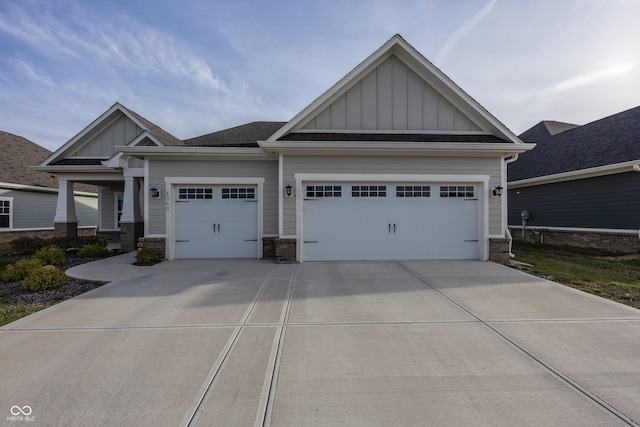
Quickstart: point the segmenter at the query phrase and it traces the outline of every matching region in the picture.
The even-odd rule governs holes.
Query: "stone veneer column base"
[[[509,239],[505,238],[490,238],[489,251],[489,260],[497,263],[504,264],[508,264],[510,260],[509,251]]]
[[[262,242],[262,259],[276,259],[276,242],[275,244],[276,237],[263,237]]]
[[[296,263],[297,245],[297,241],[295,238],[287,239],[283,239],[277,238],[274,240],[275,244],[275,255],[276,263]]]
[[[142,237],[137,240],[145,248],[150,248],[154,249],[158,252],[160,259],[166,259],[166,238],[162,237]]]
[[[130,252],[136,250],[137,248],[138,239],[144,235],[144,223],[121,223],[121,250],[124,252]]]
[[[54,237],[62,237],[64,238],[69,237],[77,237],[78,226],[78,222],[72,222],[68,223],[54,223]]]

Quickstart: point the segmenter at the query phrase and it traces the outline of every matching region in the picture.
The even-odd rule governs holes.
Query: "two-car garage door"
[[[466,184],[392,183],[332,183],[312,182],[303,184],[303,259],[307,261],[344,260],[478,259],[478,202],[475,185]]]

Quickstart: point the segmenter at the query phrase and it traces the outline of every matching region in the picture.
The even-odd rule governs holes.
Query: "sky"
[[[24,137],[54,152],[118,101],[180,139],[185,139],[254,121],[288,121],[397,33],[517,135],[544,119],[584,124],[640,105],[640,0],[180,0],[0,0],[0,130]]]

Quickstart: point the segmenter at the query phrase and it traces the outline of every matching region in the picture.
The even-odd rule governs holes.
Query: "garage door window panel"
[[[213,199],[213,188],[178,188],[178,200],[209,200]]]
[[[224,199],[251,199],[251,200],[255,199],[255,188],[222,188],[221,193],[221,198]]]
[[[342,186],[328,185],[323,186],[321,185],[311,185],[306,187],[306,197],[311,198],[334,197],[342,197]]]
[[[352,186],[352,197],[356,198],[359,197],[386,197],[387,193],[386,186],[382,185],[361,185],[359,186]]]

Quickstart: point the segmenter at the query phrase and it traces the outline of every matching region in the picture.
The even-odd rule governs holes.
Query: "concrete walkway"
[[[286,266],[255,260],[184,260],[161,263],[152,267],[130,267],[126,256],[76,268],[70,273],[101,280],[118,277],[115,282],[0,328],[0,423],[15,426],[18,417],[35,417],[31,425],[266,426],[509,425],[550,425],[573,426],[638,425],[640,418],[640,311],[490,263],[472,261],[452,262],[310,263]]]

